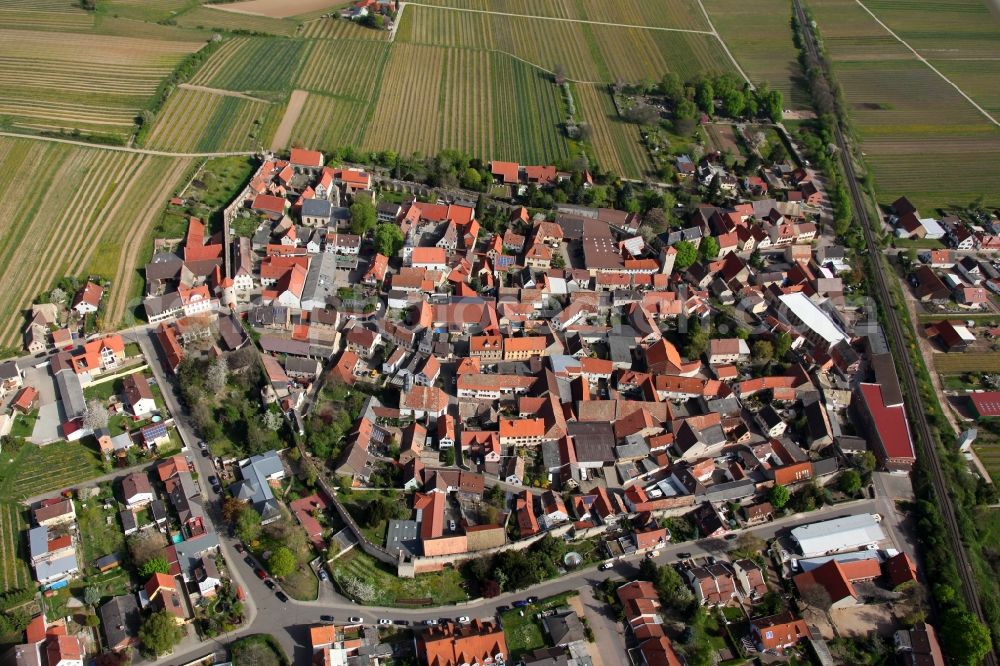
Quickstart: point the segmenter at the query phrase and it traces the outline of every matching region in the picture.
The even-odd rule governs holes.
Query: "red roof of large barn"
[[[991,417],[1000,416],[1000,392],[997,391],[981,392],[969,394],[978,414],[982,417]]]

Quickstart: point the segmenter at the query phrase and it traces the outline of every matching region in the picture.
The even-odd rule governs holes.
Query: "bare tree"
[[[281,428],[282,420],[281,415],[276,412],[267,409],[262,415],[261,419],[265,428],[272,431],[276,431]]]
[[[209,390],[213,393],[218,394],[225,388],[228,377],[228,369],[227,364],[224,358],[218,356],[211,364],[208,369],[206,377],[206,384]]]
[[[566,70],[565,66],[561,63],[557,63],[553,69],[553,73],[554,81],[557,85],[561,85],[565,82],[566,78]]]
[[[161,554],[163,549],[167,546],[166,538],[159,532],[155,530],[145,530],[144,532],[129,538],[128,545],[132,555],[132,559],[137,565],[141,565],[150,559]]]
[[[92,431],[96,431],[107,427],[109,419],[109,414],[107,409],[101,401],[95,399],[88,402],[83,417],[83,423],[84,427]]]
[[[61,306],[65,306],[67,299],[67,294],[63,289],[56,287],[50,292],[49,297],[49,302]]]
[[[832,606],[832,600],[828,591],[821,585],[815,584],[809,586],[802,590],[800,595],[803,602],[814,609],[821,612],[829,618],[829,611]]]

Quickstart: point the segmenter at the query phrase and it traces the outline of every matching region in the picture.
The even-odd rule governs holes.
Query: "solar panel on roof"
[[[166,436],[167,433],[165,424],[161,423],[156,423],[142,428],[141,432],[144,440],[149,441],[158,439]]]

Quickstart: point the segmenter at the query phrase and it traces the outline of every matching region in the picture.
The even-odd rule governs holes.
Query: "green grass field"
[[[422,574],[415,578],[409,579],[397,578],[394,571],[390,571],[374,559],[356,548],[330,563],[330,567],[334,581],[348,576],[371,584],[376,596],[366,603],[373,605],[396,606],[400,600],[415,599],[431,599],[434,605],[446,605],[468,600],[468,595],[462,587],[462,577],[456,569],[446,569],[440,572]]]
[[[12,459],[5,458],[0,465],[0,500],[20,500],[61,490],[67,487],[100,475],[102,471],[100,456],[92,439],[89,443],[77,442],[58,442],[41,447],[28,444],[23,446]]]

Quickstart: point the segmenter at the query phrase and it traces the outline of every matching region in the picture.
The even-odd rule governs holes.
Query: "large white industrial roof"
[[[873,515],[868,513],[847,516],[805,525],[791,529],[791,536],[797,543],[804,556],[809,557],[825,554],[829,552],[853,549],[885,540],[884,533]]]
[[[781,295],[779,299],[795,316],[801,322],[832,345],[848,337],[833,320],[805,295],[801,291],[788,294]]]

